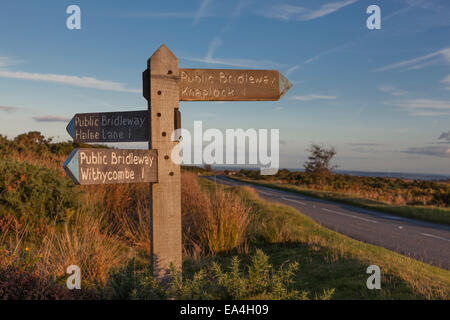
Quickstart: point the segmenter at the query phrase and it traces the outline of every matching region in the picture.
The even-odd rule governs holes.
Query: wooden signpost
[[[87,113],[80,114],[76,114],[69,123],[66,129],[75,142],[86,143],[124,142],[133,142],[148,141],[149,138],[148,133],[149,129],[148,120],[148,111],[128,111],[126,112]]]
[[[63,167],[70,178],[77,184],[83,185],[100,184],[129,183],[157,182],[157,150],[125,150],[90,148],[78,148],[72,152],[64,164]]]
[[[160,280],[165,279],[172,263],[176,269],[181,270],[182,260],[181,217],[181,187],[179,159],[172,159],[179,156],[178,139],[172,140],[173,131],[181,127],[181,120],[178,101],[276,101],[292,87],[289,81],[276,70],[189,69],[179,69],[177,57],[163,44],[147,61],[147,68],[143,73],[143,95],[148,101],[148,111],[117,112],[84,114],[76,114],[67,127],[69,133],[75,141],[96,143],[107,142],[148,141],[148,150],[80,149],[75,149],[64,164],[64,168],[69,176],[78,184],[92,184],[150,182],[150,242],[151,264],[153,275]]]
[[[180,96],[180,100],[185,101],[274,101],[281,99],[279,98],[290,89],[292,85],[282,74],[275,70],[243,70],[221,69],[180,69],[180,84],[179,88]]]

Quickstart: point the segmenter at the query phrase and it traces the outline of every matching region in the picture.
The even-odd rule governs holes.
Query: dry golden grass
[[[86,192],[79,195],[79,208],[66,210],[65,222],[55,221],[28,222],[20,220],[11,215],[2,218],[0,222],[0,248],[7,248],[10,263],[28,265],[45,275],[49,275],[55,278],[63,277],[68,266],[73,264],[80,266],[84,280],[91,283],[95,280],[100,283],[106,282],[109,271],[122,266],[133,256],[148,257],[150,244],[149,233],[149,209],[148,184],[121,184],[78,187]],[[191,173],[183,173],[182,201],[183,205],[183,239],[185,255],[189,255],[195,258],[206,255],[212,255],[233,250],[245,251],[249,209],[236,195],[219,187],[210,191],[201,189],[196,175]],[[49,163],[24,156],[17,159],[44,167],[52,167]],[[58,168],[58,175],[63,173]]]
[[[150,256],[150,234],[149,232],[150,228],[149,217],[148,196],[140,199],[132,211],[115,211],[114,216],[117,231],[130,247],[131,245],[134,249],[148,257]]]
[[[0,264],[2,268],[12,265],[34,270],[39,274],[56,278],[64,277],[68,266],[77,265],[82,269],[82,279],[92,284],[94,280],[104,284],[109,272],[113,269],[123,265],[128,260],[130,253],[118,237],[102,225],[103,217],[95,217],[80,209],[73,213],[69,220],[62,225],[48,224],[39,233],[35,233],[35,227],[32,223],[21,224],[17,218],[11,216],[3,219],[0,241],[0,247],[2,251],[2,257]]]
[[[331,265],[337,261],[354,259],[366,264],[377,264],[387,273],[394,274],[405,282],[416,292],[430,299],[440,298],[449,299],[448,272],[424,264],[380,248],[355,241],[319,226],[309,219],[286,207],[261,201],[252,188],[241,189],[248,196],[243,198],[240,194],[217,186],[206,188],[200,187],[196,174],[182,173],[182,207],[184,254],[195,258],[235,250],[246,253],[248,235],[256,225],[257,230],[270,243],[296,242],[306,244],[311,248],[310,253],[326,251],[325,262]],[[34,222],[5,215],[0,219],[0,266],[11,264],[18,265],[28,265],[43,274],[58,278],[64,276],[68,266],[73,264],[81,266],[83,280],[92,283],[94,279],[101,283],[105,282],[110,270],[124,266],[136,253],[148,256],[149,248],[148,184],[125,184],[121,185],[79,187],[86,191],[81,197],[79,208],[67,211],[67,221],[62,223]],[[18,154],[16,160],[56,170],[59,175],[65,175],[61,167],[63,159],[53,159],[23,154]],[[256,217],[249,226],[251,210],[248,197],[252,204],[266,219]]]
[[[42,274],[57,278],[65,275],[67,266],[74,264],[81,267],[83,280],[92,283],[94,279],[100,283],[104,283],[110,270],[123,266],[136,251],[148,252],[149,243],[148,234],[148,213],[145,217],[148,206],[148,185],[104,185],[100,186],[78,187],[86,192],[80,195],[78,208],[66,210],[65,222],[57,221],[39,221],[30,213],[29,218],[25,217],[17,218],[11,213],[2,213],[0,220],[0,248],[5,256],[0,262],[1,267],[11,264],[32,268]],[[65,176],[62,166],[63,159],[57,160],[44,156],[40,159],[34,154],[14,154],[14,160],[54,170],[58,175]]]
[[[86,192],[83,196],[82,202],[84,207],[90,210],[95,210],[97,214],[104,217],[104,224],[109,226],[110,230],[130,247],[149,257],[150,240],[149,235],[149,188],[148,184],[118,184],[116,185],[107,185],[89,186],[83,187]]]
[[[66,268],[71,265],[78,265],[82,271],[83,280],[93,281],[94,279],[100,283],[105,283],[109,272],[113,269],[123,265],[129,257],[129,250],[121,243],[120,239],[107,228],[102,227],[102,223],[103,217],[94,217],[90,215],[82,210],[78,210],[72,218],[72,223],[65,223],[62,229],[46,234],[38,251],[39,259],[36,264],[36,269],[43,274],[55,276],[64,276],[66,273]]]
[[[23,257],[24,253],[30,249],[26,250],[25,243],[30,232],[30,228],[27,222],[24,223],[14,216],[8,215],[0,218],[0,247],[2,252],[0,254],[0,267],[7,267],[15,264],[19,264]]]
[[[207,191],[202,189],[195,174],[185,172],[182,176],[182,210],[183,234],[186,253],[191,256],[196,257],[206,255],[214,255],[220,252],[228,252],[235,249],[240,251],[245,250],[247,229],[249,222],[249,209],[238,196],[218,185],[213,190]]]

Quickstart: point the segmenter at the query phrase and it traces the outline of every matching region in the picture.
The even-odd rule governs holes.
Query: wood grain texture
[[[175,109],[179,108],[179,74],[178,61],[174,54],[164,45],[156,51],[148,61],[149,83],[149,91],[144,90],[144,95],[149,95],[148,105],[150,124],[150,132],[149,149],[158,149],[158,183],[150,186],[151,208],[150,216],[151,220],[150,226],[152,266],[153,274],[160,279],[166,277],[172,263],[180,272],[182,263],[181,214],[181,195],[180,166],[172,161],[170,157],[175,147],[175,154],[179,154],[179,147],[177,142],[171,139],[174,128]]]
[[[280,73],[276,70],[256,70],[234,69],[180,69],[180,79],[179,96],[181,101],[272,101],[279,100],[282,94],[280,90]]]
[[[137,149],[137,150],[123,149],[77,148],[71,155],[64,165],[64,169],[76,184],[85,185],[111,184],[128,183],[137,183],[158,182],[157,169],[157,150],[147,150]]]
[[[84,113],[76,114],[67,126],[67,130],[75,142],[84,143],[128,142],[144,142],[149,140],[148,111],[125,111],[123,112]]]

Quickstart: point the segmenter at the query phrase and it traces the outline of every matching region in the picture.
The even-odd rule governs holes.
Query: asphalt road
[[[249,185],[255,189],[262,198],[269,201],[282,203],[293,207],[327,228],[361,241],[383,247],[426,263],[450,270],[450,227],[448,226],[395,216],[385,213],[368,210],[334,202],[321,200],[301,195],[237,181],[221,176],[209,178],[219,183],[230,185]]]

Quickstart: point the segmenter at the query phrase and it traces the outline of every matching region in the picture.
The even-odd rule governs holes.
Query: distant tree
[[[316,178],[321,181],[325,178],[331,175],[332,171],[337,167],[331,164],[331,160],[337,153],[334,147],[326,148],[322,145],[318,144],[311,144],[307,150],[310,154],[307,161],[305,162],[304,167],[306,172],[312,174]]]

